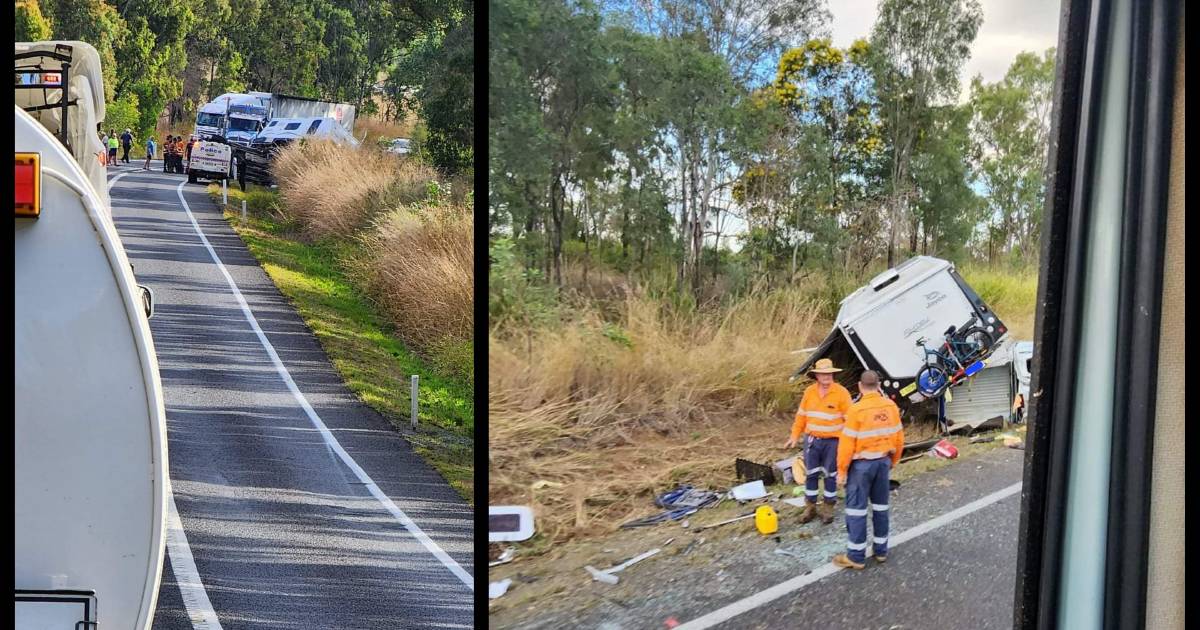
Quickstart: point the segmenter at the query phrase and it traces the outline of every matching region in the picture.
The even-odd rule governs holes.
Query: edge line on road
[[[788,580],[737,601],[690,621],[677,626],[675,630],[699,630],[710,628],[822,579],[842,570],[831,562],[821,566],[811,572]],[[1018,482],[974,501],[889,537],[889,550],[907,541],[944,526],[958,519],[1019,492],[1023,483]],[[872,549],[868,545],[867,556],[872,555]]]
[[[373,480],[344,449],[309,403],[294,381],[274,348],[265,335],[235,282],[204,234],[183,195],[183,188],[187,182],[181,182],[177,188],[177,194],[186,213],[206,249],[229,285],[235,298],[248,321],[287,387],[322,436],[326,443],[365,486],[370,493],[436,558],[473,592],[474,588],[473,577],[439,546],[379,488]]]
[[[223,630],[214,610],[198,571],[180,519],[172,490],[168,495],[168,521],[167,536],[168,556],[174,576],[191,623],[195,630]]]

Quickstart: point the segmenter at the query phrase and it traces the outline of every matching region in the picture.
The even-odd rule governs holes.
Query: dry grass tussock
[[[494,333],[489,346],[489,501],[535,505],[541,531],[554,540],[611,529],[632,515],[646,513],[651,495],[676,482],[729,484],[733,479],[733,461],[738,455],[763,461],[778,455],[800,387],[785,381],[800,359],[790,351],[803,347],[814,331],[817,307],[787,290],[748,297],[733,305],[705,312],[675,312],[644,296],[629,296],[617,323],[608,323],[588,307],[580,304],[571,323],[531,335]]]
[[[417,205],[388,211],[378,216],[362,237],[365,253],[363,263],[368,291],[398,325],[398,332],[405,340],[427,349],[439,348],[449,340],[467,342],[473,336],[473,271],[474,267],[473,214],[469,206],[453,205]]]
[[[356,117],[354,124],[354,135],[365,145],[374,145],[381,140],[389,140],[397,138],[411,138],[413,134],[416,118],[410,118],[402,122],[391,122],[369,117]]]
[[[366,146],[356,148],[323,141],[310,141],[294,143],[283,149],[275,158],[273,169],[289,218],[298,222],[305,235],[314,239],[349,236],[361,228],[377,213],[424,200],[430,183],[438,178],[433,169],[410,160],[402,160],[381,150]]]

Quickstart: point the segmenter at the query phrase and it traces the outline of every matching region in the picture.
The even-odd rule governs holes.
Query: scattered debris
[[[898,490],[901,486],[901,482],[893,479],[889,479],[889,491],[894,491]]]
[[[604,571],[607,573],[616,573],[621,571],[629,566],[648,558],[660,552],[662,549],[656,548],[630,559],[621,564]]]
[[[930,451],[931,455],[938,458],[947,459],[955,459],[958,455],[958,450],[949,440],[943,439],[936,444]]]
[[[783,503],[799,508],[803,509],[805,507],[806,501],[804,498],[794,498],[790,499],[784,499]]]
[[[734,499],[740,501],[746,501],[766,497],[767,495],[762,479],[734,487],[730,490]]]
[[[699,490],[689,485],[680,485],[675,489],[657,496],[654,500],[655,505],[667,510],[650,516],[632,520],[622,524],[620,528],[629,528],[653,525],[670,520],[679,520],[703,508],[718,504],[723,494],[706,490]]]
[[[1005,443],[1008,448],[1019,450],[1025,450],[1024,442],[1019,441],[1014,443]]]
[[[671,538],[670,538],[666,541],[663,544],[664,547],[669,545],[675,538],[673,537]]]
[[[489,599],[496,599],[504,595],[513,581],[510,579],[505,579],[498,582],[489,582]]]
[[[489,506],[488,519],[488,530],[489,542],[517,542],[526,540],[532,537],[534,533],[534,517],[532,509],[527,506]]]
[[[771,466],[760,464],[739,458],[735,460],[736,478],[752,482],[757,481],[772,484],[777,483],[775,469]]]
[[[657,496],[654,501],[657,506],[665,508],[704,508],[717,502],[722,494],[716,492],[697,489],[690,485],[681,485],[675,489]]]
[[[693,531],[697,532],[716,527],[742,520],[754,517],[755,513],[751,512],[726,520],[697,528]]]
[[[590,565],[584,567],[592,576],[594,581],[602,582],[611,585],[616,585],[619,581],[618,577],[596,569]]]
[[[511,562],[516,557],[516,548],[510,547],[505,549],[495,561],[489,562],[488,566],[493,567]]]
[[[785,484],[791,484],[796,482],[796,478],[793,470],[795,462],[799,458],[793,457],[776,462],[774,465],[777,471],[776,475],[780,477],[780,481]]]
[[[685,519],[681,524],[682,528],[686,528],[685,529],[689,527],[689,520]]]
[[[987,443],[995,441],[995,436],[980,436],[970,438],[969,443],[974,444]]]
[[[546,480],[539,480],[531,484],[530,488],[535,491],[544,488],[548,487],[559,488],[563,487],[563,484],[558,482],[553,482]]]
[[[680,625],[680,622],[676,618],[672,616],[667,618],[664,622],[664,624],[668,629],[672,629]]]
[[[777,514],[774,509],[769,506],[761,506],[755,510],[755,519],[756,527],[761,534],[766,535],[773,534],[778,531],[778,521]]]
[[[661,548],[656,548],[639,555],[625,562],[602,571],[590,565],[584,567],[592,576],[594,581],[599,581],[607,584],[614,585],[618,583],[619,579],[615,574],[636,563],[646,559],[660,552]]]
[[[660,513],[626,522],[620,525],[620,528],[632,528],[652,525],[664,522],[668,520],[679,520],[698,511],[698,508],[679,508],[665,511]]]

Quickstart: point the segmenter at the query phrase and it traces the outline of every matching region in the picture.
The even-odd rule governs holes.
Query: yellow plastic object
[[[755,523],[759,532],[764,535],[768,535],[776,533],[778,529],[778,519],[777,514],[771,506],[764,505],[756,509],[755,514]]]

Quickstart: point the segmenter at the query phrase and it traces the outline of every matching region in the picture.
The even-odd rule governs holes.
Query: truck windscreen
[[[224,116],[220,114],[202,112],[198,114],[196,123],[198,126],[215,127],[220,127]]]
[[[257,131],[257,121],[250,119],[234,117],[230,117],[228,130],[235,131],[244,131],[253,132]]]

